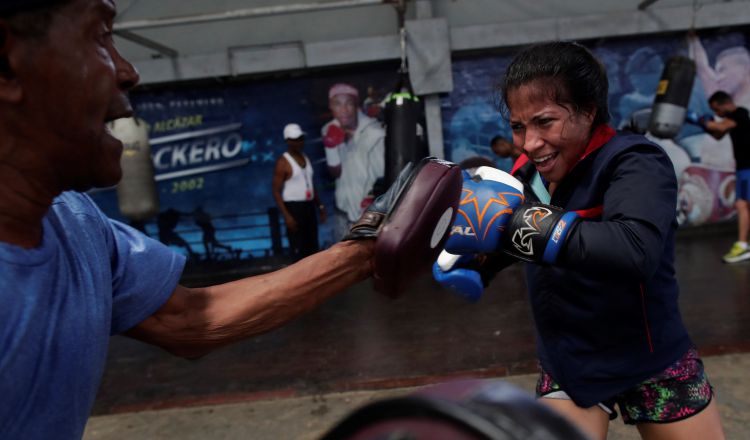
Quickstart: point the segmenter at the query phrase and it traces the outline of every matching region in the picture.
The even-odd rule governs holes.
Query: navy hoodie
[[[662,371],[681,357],[692,345],[681,318],[678,307],[678,290],[674,268],[674,244],[677,183],[672,163],[662,148],[638,134],[618,133],[607,125],[598,127],[584,155],[554,191],[550,204],[581,214],[584,219],[573,230],[555,266],[526,264],[527,281],[538,341],[538,353],[542,366],[579,406],[588,407],[608,399]],[[525,192],[531,201],[535,198],[529,184],[536,170],[526,156],[521,156],[514,167],[513,174],[525,183]]]

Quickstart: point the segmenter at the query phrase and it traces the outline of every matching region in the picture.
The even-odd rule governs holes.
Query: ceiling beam
[[[638,10],[642,11],[646,9],[651,5],[657,2],[659,0],[643,0],[638,6]]]
[[[455,52],[509,47],[554,40],[581,40],[649,34],[731,26],[746,26],[750,21],[750,9],[747,1],[731,1],[704,5],[697,11],[691,6],[653,8],[643,12],[634,10],[615,13],[541,19],[510,23],[499,23],[454,27],[450,29],[451,51]],[[398,36],[394,34],[332,41],[302,42],[302,50],[292,50],[288,47],[269,47],[265,56],[274,59],[273,65],[256,67],[257,63],[251,63],[256,52],[240,53],[241,71],[236,73],[249,74],[268,71],[267,67],[280,70],[296,68],[323,67],[365,62],[394,61],[400,57]],[[227,51],[220,51],[213,54],[191,55],[183,54],[175,61],[179,68],[173,68],[168,59],[148,59],[134,60],[141,74],[142,83],[160,83],[180,80],[173,72],[185,72],[182,79],[195,79],[234,74]],[[614,21],[619,26],[611,26]]]
[[[120,37],[145,47],[156,51],[161,54],[171,58],[175,58],[179,56],[179,51],[142,36],[126,30],[115,30],[114,33]]]
[[[234,10],[222,12],[180,16],[138,20],[127,21],[114,24],[114,30],[131,30],[192,24],[269,16],[296,13],[310,12],[346,8],[377,5],[393,3],[394,0],[338,0],[319,3],[311,3],[269,6]]]

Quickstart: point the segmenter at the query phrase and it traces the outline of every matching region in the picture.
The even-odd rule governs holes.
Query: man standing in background
[[[385,151],[384,147],[385,131],[377,120],[366,115],[359,109],[359,94],[356,88],[349,84],[339,83],[334,85],[328,90],[329,106],[334,119],[323,126],[322,132],[327,164],[330,173],[336,180],[335,190],[336,218],[335,230],[339,238],[345,234],[351,224],[358,219],[366,207],[371,203],[373,198],[372,189],[376,180],[384,176],[385,162]]]
[[[304,143],[304,133],[298,124],[290,123],[285,126],[283,133],[288,149],[276,162],[272,185],[273,196],[285,221],[290,249],[294,262],[319,251],[317,220],[319,214],[321,223],[326,221],[325,207],[320,201],[313,185],[313,172],[312,165],[308,157],[303,153]]]
[[[708,101],[709,105],[716,115],[723,119],[719,121],[709,120],[701,120],[701,124],[709,134],[718,139],[729,133],[732,142],[736,166],[735,206],[738,220],[738,238],[729,252],[723,258],[726,263],[733,263],[750,259],[750,250],[747,242],[750,229],[750,178],[750,117],[746,108],[737,106],[729,94],[723,91],[717,91],[711,95]]]

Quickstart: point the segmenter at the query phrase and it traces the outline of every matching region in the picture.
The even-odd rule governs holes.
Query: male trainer
[[[107,218],[81,190],[115,185],[121,177],[120,158],[123,146],[105,127],[109,121],[133,115],[126,93],[138,83],[138,72],[115,49],[112,36],[115,0],[4,0],[0,5],[0,348],[0,439],[80,439],[102,377],[110,335],[121,333],[159,346],[178,356],[194,358],[234,341],[267,332],[314,308],[343,289],[374,274],[380,281],[390,277],[377,262],[378,243],[389,237],[389,259],[398,262],[400,234],[379,228],[405,206],[419,212],[426,197],[412,197],[422,174],[407,172],[365,212],[365,221],[356,223],[344,241],[277,272],[204,288],[188,288],[178,285],[185,258],[128,226]],[[450,169],[451,165],[434,161],[430,169]],[[416,246],[430,247],[430,234]],[[432,231],[435,223],[418,226]]]

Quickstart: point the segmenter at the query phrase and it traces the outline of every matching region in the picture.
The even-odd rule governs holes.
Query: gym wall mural
[[[361,118],[383,120],[382,101],[398,79],[395,66],[387,64],[340,71],[335,74],[319,74],[192,87],[168,87],[137,91],[131,95],[136,115],[147,123],[159,202],[158,213],[149,219],[135,221],[121,215],[115,189],[91,191],[92,197],[109,216],[140,228],[189,256],[194,271],[210,270],[217,264],[231,266],[248,263],[254,267],[272,267],[284,260],[287,250],[283,217],[279,216],[270,190],[275,161],[287,150],[281,133],[285,124],[296,121],[306,133],[305,152],[313,163],[315,185],[330,217],[319,228],[319,242],[322,249],[337,241],[335,189],[336,180],[329,174],[321,129],[334,118],[328,106],[328,93],[332,84],[347,83],[358,89]],[[615,127],[642,127],[648,120],[658,82],[667,59],[676,54],[688,55],[696,61],[697,72],[688,108],[701,115],[711,113],[705,99],[718,89],[729,91],[738,105],[750,108],[750,62],[747,29],[736,30],[703,32],[691,37],[680,34],[614,39],[584,42],[605,63],[610,79],[610,111]],[[514,51],[495,53],[453,59],[454,92],[441,98],[446,159],[458,162],[481,155],[503,169],[509,169],[512,160],[494,155],[489,142],[495,135],[510,138],[509,128],[499,109],[499,98],[496,86]],[[730,139],[715,140],[695,126],[685,124],[676,139],[655,139],[671,157],[680,185],[677,213],[681,225],[696,225],[724,220],[733,217],[734,164]]]
[[[347,73],[314,77],[287,78],[208,86],[160,88],[133,92],[131,97],[136,117],[145,122],[158,195],[158,211],[143,220],[125,216],[115,188],[93,190],[89,194],[110,218],[130,224],[188,256],[188,271],[199,272],[247,263],[254,268],[275,267],[288,261],[288,243],[283,218],[277,211],[271,188],[275,163],[287,149],[282,132],[287,123],[298,123],[305,133],[305,152],[313,166],[315,186],[328,214],[327,222],[319,225],[319,244],[324,249],[339,239],[336,227],[335,180],[328,171],[321,129],[334,118],[327,101],[329,90],[333,84],[348,83],[359,92],[359,125],[367,122],[380,130],[383,108],[379,105],[397,79],[394,66],[385,65]],[[137,149],[125,141],[124,159]],[[119,121],[112,126],[114,132]]]
[[[629,127],[641,131],[647,128],[655,93],[665,64],[673,55],[688,56],[696,62],[696,75],[688,107],[699,115],[711,114],[706,99],[717,90],[727,90],[737,105],[750,108],[750,57],[748,53],[750,33],[745,29],[703,32],[690,36],[685,34],[639,37],[584,42],[604,63],[609,75],[611,123],[617,128]],[[501,169],[509,169],[513,161],[496,156],[490,148],[490,140],[497,135],[510,139],[510,129],[499,108],[500,98],[496,91],[500,78],[497,72],[503,72],[512,58],[512,53],[453,60],[454,91],[443,99],[443,111],[446,158],[458,163],[478,155],[491,160]],[[672,160],[680,186],[677,212],[680,225],[698,225],[730,219],[734,214],[734,160],[729,135],[717,141],[694,125],[685,124],[675,139],[660,139],[647,135],[664,148]]]

